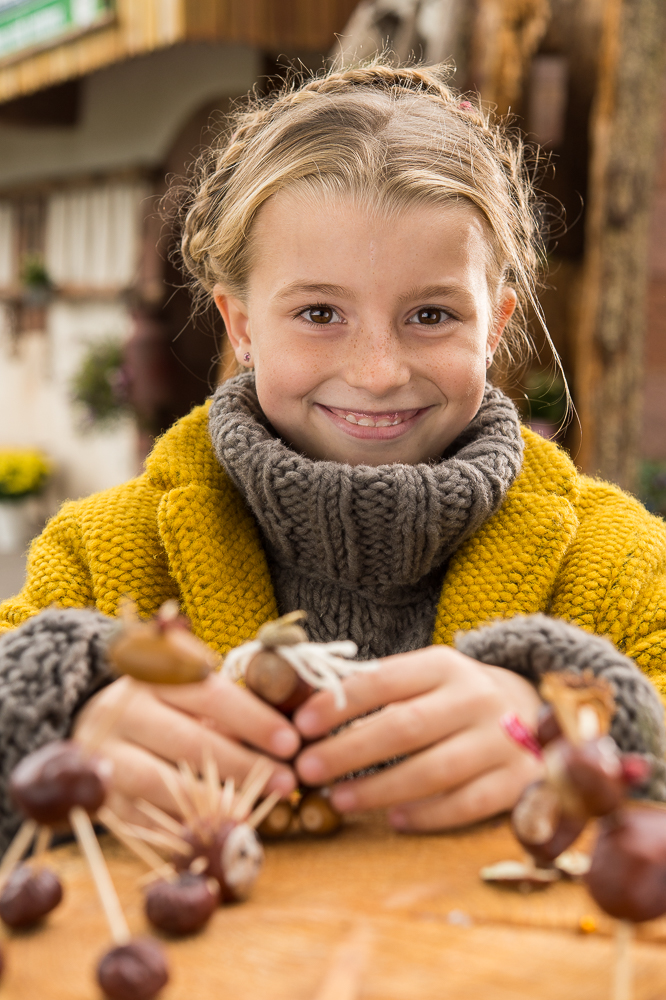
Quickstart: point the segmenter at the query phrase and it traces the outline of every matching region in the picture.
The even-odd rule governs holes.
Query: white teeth
[[[358,424],[359,422],[353,414],[350,413],[345,415],[345,419],[349,422],[353,424]]]
[[[395,426],[403,422],[402,416],[397,415],[393,420],[387,417],[379,418],[373,418],[368,416],[364,416],[359,418],[353,413],[346,413],[343,418],[351,424],[366,427],[384,427]]]
[[[363,417],[357,421],[358,425],[368,427],[377,427],[376,421],[371,418]]]
[[[377,421],[375,426],[380,427],[387,427],[392,425],[390,420],[384,418]]]

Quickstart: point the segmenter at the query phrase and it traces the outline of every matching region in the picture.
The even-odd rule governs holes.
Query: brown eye
[[[444,314],[443,310],[434,308],[423,308],[416,313],[414,318],[418,323],[428,325],[436,325],[442,321]]]
[[[335,315],[334,309],[326,306],[309,307],[304,314],[309,321],[322,325],[331,323]]]

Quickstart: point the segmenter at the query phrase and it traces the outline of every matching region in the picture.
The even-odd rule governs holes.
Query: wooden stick
[[[163,828],[177,836],[183,838],[187,832],[185,827],[171,816],[152,804],[143,799],[138,799],[133,803],[136,808]]]
[[[40,864],[43,856],[49,849],[52,837],[52,830],[47,826],[40,826],[38,833],[33,858],[36,865]]]
[[[258,768],[253,781],[245,783],[245,788],[241,790],[233,809],[232,814],[232,818],[236,820],[243,820],[250,812],[256,800],[265,787],[273,772],[274,768],[266,759],[260,769]]]
[[[179,772],[182,778],[182,782],[185,793],[191,802],[194,810],[193,819],[190,821],[195,828],[201,829],[201,823],[206,819],[207,807],[205,795],[198,779],[187,761],[181,759],[178,763]]]
[[[195,827],[198,825],[196,815],[181,785],[178,777],[167,764],[159,771],[166,786],[173,798],[186,823]]]
[[[5,853],[0,864],[0,892],[1,892],[14,869],[29,847],[37,828],[37,823],[33,820],[29,819],[24,821]]]
[[[131,935],[117,894],[88,814],[79,806],[74,806],[69,813],[70,821],[81,850],[87,862],[115,944],[122,945],[129,943]]]
[[[133,835],[125,823],[104,805],[98,812],[99,819],[111,832],[114,836],[154,871],[161,872],[165,869],[170,869],[172,879],[176,878],[175,868],[169,863],[165,862],[163,858],[143,841]]]
[[[209,742],[204,743],[203,758],[203,774],[207,793],[209,814],[211,818],[215,817],[219,809],[220,799],[220,779],[219,770]]]
[[[632,977],[631,946],[634,933],[634,925],[627,921],[617,921],[616,928],[616,956],[613,987],[612,1000],[632,1000]]]
[[[191,844],[184,840],[164,831],[157,831],[132,824],[127,824],[127,829],[131,835],[165,850],[186,857],[192,854],[193,850]]]
[[[235,783],[233,777],[227,777],[224,784],[224,788],[220,803],[220,811],[222,818],[227,818],[230,816],[235,795]]]
[[[274,791],[256,807],[247,820],[248,825],[254,828],[258,827],[267,815],[268,816],[274,807],[281,798],[281,793],[278,791]]]

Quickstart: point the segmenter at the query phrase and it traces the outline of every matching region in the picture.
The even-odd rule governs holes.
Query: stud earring
[[[251,356],[249,352],[248,352],[244,354],[243,359],[244,363],[249,363],[251,359]]]

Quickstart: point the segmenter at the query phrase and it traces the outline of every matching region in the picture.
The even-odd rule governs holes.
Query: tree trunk
[[[572,452],[583,471],[604,477],[630,490],[634,487],[640,443],[644,337],[646,314],[648,230],[660,124],[663,73],[666,66],[666,3],[662,0],[606,0],[597,92],[590,125],[591,149],[589,196],[587,209],[584,269],[577,324],[574,396],[580,420],[579,442]]]

